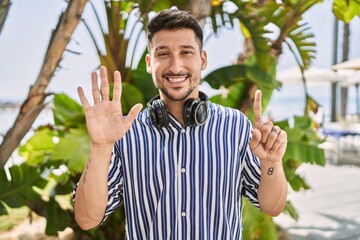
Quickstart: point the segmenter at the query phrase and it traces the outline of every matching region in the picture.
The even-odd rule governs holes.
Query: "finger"
[[[252,137],[249,143],[251,149],[254,150],[259,146],[261,138],[261,132],[257,129],[253,129]]]
[[[285,144],[283,143],[287,143],[287,133],[284,131],[280,129],[280,131],[275,142],[274,143],[271,149],[271,152],[275,152],[279,149]],[[286,147],[286,144],[285,145]]]
[[[261,141],[264,145],[268,140],[269,136],[272,131],[273,127],[273,123],[271,121],[264,123],[261,129],[261,133],[262,137]]]
[[[100,102],[100,93],[98,85],[98,81],[97,74],[98,73],[94,72],[91,74],[92,84],[92,93],[94,101],[95,104]]]
[[[276,151],[283,155],[285,153],[287,145],[287,141],[283,142],[282,143],[280,146]]]
[[[83,89],[80,87],[78,87],[77,90],[80,101],[85,111],[86,111],[91,108],[91,107],[86,97],[85,96]]]
[[[262,108],[261,104],[262,94],[261,90],[257,90],[255,93],[253,109],[254,111],[254,127],[260,130],[263,125],[262,116]]]
[[[113,97],[113,101],[120,102],[122,92],[122,88],[121,75],[119,71],[115,71],[114,74],[114,84]]]
[[[141,110],[143,106],[142,104],[137,104],[131,108],[128,114],[124,119],[126,119],[128,124],[128,126],[129,128]]]
[[[273,126],[271,129],[271,130],[267,139],[265,147],[265,151],[267,151],[267,152],[276,148],[275,145],[277,142],[279,147],[280,144],[278,143],[280,142],[279,137],[280,132],[281,134],[281,129],[277,126]]]
[[[107,71],[106,67],[102,66],[100,68],[101,86],[101,90],[102,100],[109,100],[109,84],[107,75]]]

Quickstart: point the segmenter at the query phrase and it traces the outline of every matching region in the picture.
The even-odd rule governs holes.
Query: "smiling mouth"
[[[177,83],[185,81],[189,76],[190,75],[173,76],[175,75],[168,76],[170,75],[167,75],[163,77],[169,81],[169,82],[173,83]]]

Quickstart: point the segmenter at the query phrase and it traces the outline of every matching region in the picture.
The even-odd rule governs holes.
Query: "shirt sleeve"
[[[245,155],[243,159],[242,166],[242,175],[241,179],[242,183],[242,195],[246,197],[253,205],[259,209],[258,194],[258,190],[260,182],[261,177],[260,164],[259,157],[255,156],[250,147],[249,143],[252,135],[251,132],[253,131],[248,131],[248,139],[247,144],[243,147],[245,147]],[[248,125],[249,129],[253,129],[249,120]]]

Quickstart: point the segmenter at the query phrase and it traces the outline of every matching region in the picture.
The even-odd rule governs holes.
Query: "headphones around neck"
[[[189,126],[198,126],[204,124],[208,116],[208,97],[204,92],[199,91],[199,98],[197,99],[191,98],[186,100],[183,107],[182,114],[184,123],[184,127]],[[163,127],[167,127],[169,123],[169,114],[164,102],[161,100],[159,94],[153,98],[147,104],[148,109],[150,118],[152,124],[159,128]]]

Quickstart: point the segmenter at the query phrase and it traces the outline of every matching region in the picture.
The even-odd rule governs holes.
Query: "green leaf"
[[[56,94],[54,100],[54,107],[53,112],[55,125],[63,125],[67,127],[72,127],[81,125],[85,125],[85,117],[84,112],[82,106],[65,94]]]
[[[135,86],[131,84],[127,83],[123,83],[122,88],[123,92],[121,100],[123,114],[127,114],[134,105],[138,103],[144,103],[145,101],[144,97],[141,91]]]
[[[272,217],[260,211],[251,204],[247,199],[243,197],[243,202],[244,206],[243,211],[243,239],[253,239],[251,240],[260,239],[269,239],[274,240],[278,239],[277,229],[275,224],[272,219]]]
[[[346,0],[348,1],[340,0],[334,0],[333,5],[333,12],[337,19],[342,21],[346,23],[350,23],[352,19],[356,16],[360,16],[360,1],[358,0]]]
[[[283,165],[284,171],[287,181],[290,185],[293,190],[295,191],[299,191],[302,189],[309,189],[310,187],[302,176],[298,175],[296,171],[298,167],[302,164],[303,164],[303,161],[300,161],[287,158],[286,160],[283,160]]]
[[[299,218],[298,212],[297,212],[295,208],[291,202],[287,201],[285,207],[284,211],[283,211],[284,213],[289,215],[290,216],[295,220],[297,221]]]
[[[143,55],[141,59],[144,59],[140,61],[136,69],[132,71],[130,82],[130,83],[136,87],[141,91],[145,98],[143,104],[145,104],[152,98],[156,95],[158,94],[158,89],[155,87],[153,82],[152,77],[146,70],[146,62],[144,61],[147,51],[144,51]]]
[[[203,80],[204,81],[208,82],[211,87],[218,90],[221,86],[228,87],[234,83],[243,82],[253,82],[260,86],[270,88],[276,88],[280,86],[280,83],[276,81],[274,77],[270,74],[266,73],[260,69],[256,65],[254,66],[247,65],[241,64],[233,65],[220,68],[208,74]]]
[[[34,165],[38,165],[44,161],[52,152],[55,145],[53,141],[54,135],[55,137],[54,131],[51,130],[47,128],[43,128],[38,130],[34,133],[34,134],[25,144],[20,147],[19,148],[19,155],[23,157],[27,160],[28,164]]]
[[[315,99],[308,95],[306,97],[306,108],[307,112],[311,112],[316,114],[318,111],[320,105],[319,104]]]
[[[90,139],[86,129],[80,128],[78,129],[70,129],[63,138],[62,136],[59,142],[54,149],[51,159],[53,161],[60,161],[66,164],[71,174],[81,173],[84,167],[87,160],[90,146]]]
[[[294,128],[302,129],[303,130],[307,129],[311,127],[311,121],[312,121],[309,117],[305,116],[295,116],[294,119]]]
[[[3,169],[0,170],[0,177],[1,181],[0,188],[0,202],[3,202],[11,208],[16,208],[21,207],[27,204],[29,202],[41,198],[41,197],[34,189],[35,187],[41,189],[46,188],[47,181],[41,177],[39,168],[30,166],[25,163],[13,166],[9,168],[9,172],[10,180],[8,180],[5,170]],[[3,208],[3,204],[0,204],[0,212],[5,212]]]
[[[235,108],[237,109],[243,99],[246,98],[246,84],[239,82],[241,83],[236,83],[231,85],[227,91],[229,92],[225,95],[221,95],[221,94],[211,97],[210,100],[215,103],[225,106]]]
[[[289,141],[287,147],[286,152],[284,156],[284,158],[292,159],[305,162],[311,163],[315,163],[319,165],[324,166],[326,161],[325,162],[324,150],[320,149],[318,145],[312,144],[308,142],[293,142]]]
[[[47,220],[46,226],[45,233],[50,236],[55,235],[60,231],[64,230],[68,225],[68,218],[67,214],[56,201],[52,196],[48,202],[46,202],[45,208],[45,212],[46,222]]]
[[[72,183],[71,185],[70,182],[70,176],[68,172],[64,172],[64,173],[60,175],[56,175],[52,174],[50,177],[53,179],[54,179],[57,184],[55,188],[55,191],[57,195],[64,195],[72,193],[73,189]]]

